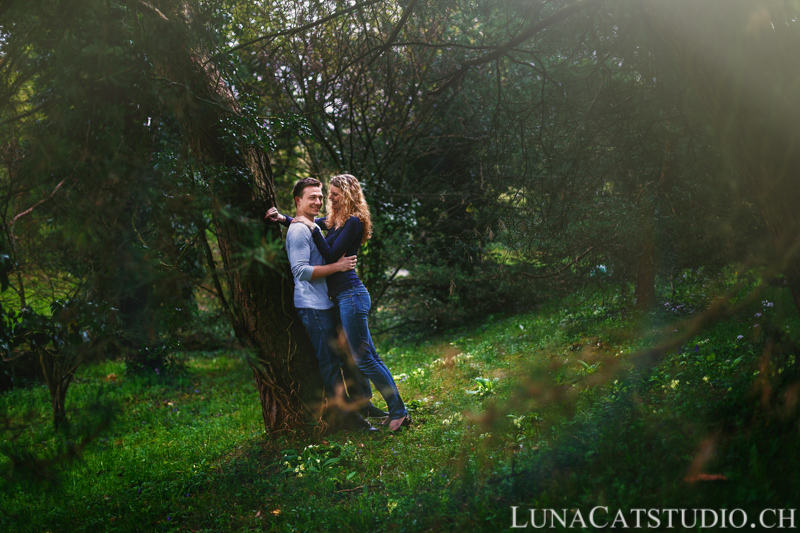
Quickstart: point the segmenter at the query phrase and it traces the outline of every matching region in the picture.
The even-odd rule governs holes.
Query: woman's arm
[[[323,217],[315,219],[314,223],[324,229],[328,230],[326,217]],[[293,222],[294,218],[287,215],[284,216],[286,223],[281,223],[287,227]]]
[[[316,218],[313,223],[308,217],[298,215],[297,217],[293,217],[285,216],[286,220],[288,220],[287,224],[298,223],[302,223],[308,227],[312,232],[316,226],[320,226],[321,229],[328,229],[326,217]]]
[[[269,209],[264,217],[266,221],[271,222],[277,222],[284,226],[288,228],[294,218],[287,215],[280,214],[275,207]],[[326,223],[326,217],[323,217],[315,219],[315,223],[324,229],[328,229]]]
[[[360,220],[356,217],[350,217],[333,243],[329,244],[318,228],[312,231],[312,237],[320,253],[325,259],[327,263],[335,262],[341,257],[354,245],[358,246],[360,244],[363,232],[363,226]]]

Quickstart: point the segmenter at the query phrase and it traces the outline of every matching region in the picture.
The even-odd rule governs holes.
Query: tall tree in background
[[[681,268],[716,267],[744,256],[739,243],[752,242],[753,211],[743,206],[730,169],[725,165],[677,64],[650,33],[643,8],[625,2],[606,2],[572,14],[570,18],[495,62],[503,83],[496,92],[498,124],[493,136],[496,141],[487,151],[487,159],[494,162],[495,179],[509,188],[505,208],[498,209],[509,231],[502,241],[519,257],[536,257],[544,267],[534,276],[546,276],[571,264],[583,279],[589,278],[597,265],[604,265],[616,282],[634,282],[637,308],[648,309],[655,300],[655,273],[668,277]]]

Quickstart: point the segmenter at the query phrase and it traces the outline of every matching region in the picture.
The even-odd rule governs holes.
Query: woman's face
[[[329,192],[329,198],[332,209],[335,211],[339,209],[339,204],[342,198],[342,194],[341,189],[335,186],[331,185]]]

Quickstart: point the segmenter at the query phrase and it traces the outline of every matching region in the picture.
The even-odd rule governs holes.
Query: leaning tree
[[[317,416],[322,383],[305,329],[291,314],[291,278],[282,259],[279,229],[263,225],[264,212],[276,202],[265,137],[253,110],[242,105],[244,98],[209,59],[220,33],[210,30],[223,24],[224,6],[205,2],[117,0],[94,0],[86,2],[33,3],[12,0],[0,4],[3,53],[0,63],[4,73],[3,134],[17,140],[13,172],[2,175],[23,184],[9,201],[36,207],[30,234],[44,236],[51,255],[58,256],[57,267],[77,280],[83,300],[98,300],[109,297],[111,282],[147,270],[133,299],[144,303],[178,291],[194,278],[199,261],[204,261],[238,339],[253,353],[250,362],[260,396],[267,430],[298,427]],[[19,262],[17,270],[36,266]],[[119,297],[108,305],[121,308]],[[208,238],[218,244],[218,256]]]

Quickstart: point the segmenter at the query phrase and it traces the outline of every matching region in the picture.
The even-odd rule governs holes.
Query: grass
[[[692,337],[684,335],[694,312],[703,306],[697,290],[685,292],[681,301],[665,302],[650,316],[631,317],[622,307],[603,306],[600,299],[553,303],[525,315],[498,317],[421,342],[381,343],[379,351],[393,372],[416,424],[402,435],[383,433],[373,437],[343,432],[317,440],[304,433],[264,435],[253,378],[240,356],[223,352],[186,355],[184,375],[174,378],[131,378],[122,375],[122,365],[112,362],[86,368],[69,394],[72,418],[91,417],[90,404],[98,397],[116,404],[120,412],[114,424],[86,449],[81,459],[61,469],[56,485],[13,478],[1,481],[0,529],[10,531],[319,531],[407,531],[496,530],[511,527],[511,507],[564,509],[586,513],[597,505],[626,511],[637,508],[740,508],[755,514],[766,508],[794,508],[800,494],[796,451],[799,441],[796,405],[800,383],[795,362],[798,323],[789,295],[772,287],[733,316]],[[57,451],[65,438],[51,431],[45,388],[12,391],[0,397],[0,407],[12,420],[28,424],[12,445],[44,455]],[[654,358],[648,350],[663,340],[682,339],[678,346]]]

